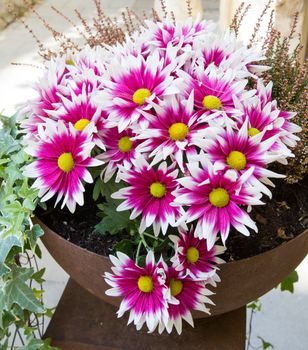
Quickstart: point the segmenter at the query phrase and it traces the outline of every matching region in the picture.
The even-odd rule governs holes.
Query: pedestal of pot
[[[164,333],[160,335],[156,332],[149,334],[144,330],[137,332],[134,326],[126,326],[127,318],[118,319],[116,315],[117,308],[99,299],[81,287],[70,278],[52,320],[47,329],[45,337],[52,337],[52,345],[57,346],[64,350],[164,350],[176,350],[180,349],[187,350],[245,350],[246,308],[244,307],[219,316],[195,320],[195,329],[184,323],[182,335],[178,335],[175,331],[170,334]]]

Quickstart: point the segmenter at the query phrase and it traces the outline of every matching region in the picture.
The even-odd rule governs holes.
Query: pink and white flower
[[[197,150],[195,146],[202,137],[203,133],[207,126],[198,122],[198,117],[193,108],[194,100],[193,91],[187,101],[182,101],[182,97],[171,97],[169,101],[164,105],[160,105],[153,103],[154,111],[152,114],[145,112],[142,113],[149,123],[148,129],[140,130],[136,139],[141,140],[145,140],[137,148],[141,153],[145,152],[149,152],[149,158],[153,158],[151,166],[156,164],[170,157],[172,161],[176,161],[181,170],[184,171],[183,158],[189,158],[190,154],[195,154]]]
[[[118,127],[106,129],[103,139],[103,142],[106,147],[106,151],[100,154],[97,158],[104,161],[106,165],[103,171],[104,177],[104,181],[108,182],[117,171],[118,170],[118,166],[122,166],[124,170],[129,170],[132,166],[132,162],[142,155],[138,152],[137,152],[136,148],[139,142],[137,140],[133,140],[135,134],[132,130],[128,128],[120,133],[118,131]],[[118,181],[119,179],[115,180]]]
[[[213,305],[213,302],[207,297],[213,294],[212,292],[205,288],[206,281],[198,281],[184,275],[172,267],[166,268],[166,284],[168,287],[167,293],[165,297],[168,301],[168,316],[167,321],[163,325],[161,322],[159,331],[162,332],[164,326],[169,334],[170,334],[174,326],[179,335],[182,331],[182,318],[193,327],[194,325],[191,311],[194,310],[210,314],[210,310],[204,305],[209,304]]]
[[[95,105],[92,98],[85,92],[85,84],[83,90],[81,94],[77,95],[72,91],[69,97],[61,96],[62,103],[61,107],[57,110],[49,113],[55,118],[61,120],[65,122],[67,126],[71,123],[77,131],[81,132],[85,129],[91,124],[92,131],[92,139],[95,144],[104,150],[105,146],[102,140],[102,137],[105,131],[105,121],[106,117],[105,113],[101,109],[101,108]]]
[[[200,21],[198,20],[194,21],[190,17],[186,22],[182,24],[178,22],[175,25],[165,18],[162,22],[155,22],[147,20],[145,22],[149,29],[145,34],[145,39],[148,40],[149,44],[156,48],[165,49],[170,44],[173,46],[184,49],[187,46],[192,46],[194,41],[198,38],[200,38],[208,32],[213,30],[214,26],[211,22],[205,21]]]
[[[31,178],[36,178],[32,188],[40,189],[38,194],[42,201],[46,201],[57,194],[55,205],[63,198],[62,209],[66,204],[71,212],[75,212],[76,202],[80,205],[84,204],[83,192],[85,191],[82,180],[89,183],[93,182],[92,176],[86,168],[100,165],[102,162],[91,157],[91,151],[95,144],[90,141],[91,129],[80,132],[76,131],[70,123],[69,128],[67,128],[62,120],[57,123],[53,122],[49,122],[44,130],[39,130],[40,138],[40,142],[34,142],[26,148],[26,152],[37,159],[25,168],[24,175]]]
[[[166,234],[169,225],[173,226],[177,226],[177,220],[184,214],[180,206],[171,205],[175,198],[172,193],[178,186],[176,180],[178,173],[178,169],[176,169],[174,164],[168,167],[166,162],[162,162],[156,171],[150,166],[144,158],[139,158],[134,162],[134,167],[128,170],[122,167],[118,176],[130,186],[120,189],[117,193],[112,194],[112,198],[121,199],[126,199],[123,203],[118,206],[117,211],[132,210],[130,218],[133,220],[140,215],[142,216],[139,231],[140,233],[144,232],[147,227],[153,226],[154,233],[157,237],[161,229],[163,234]]]
[[[221,264],[225,262],[217,256],[221,254],[226,250],[223,246],[215,245],[209,250],[205,239],[200,239],[194,236],[194,229],[192,225],[189,232],[179,227],[179,236],[172,235],[168,237],[174,242],[175,255],[171,259],[174,268],[178,271],[182,271],[186,275],[190,276],[194,280],[207,280],[215,275],[218,268],[217,264]]]
[[[226,128],[222,128],[211,138],[204,139],[201,147],[206,153],[206,155],[216,167],[224,171],[231,169],[239,175],[251,168],[252,173],[247,182],[254,184],[257,179],[258,183],[255,186],[259,186],[261,191],[271,196],[271,192],[259,181],[268,183],[268,177],[283,178],[284,176],[267,169],[267,165],[279,158],[279,155],[270,152],[271,148],[277,139],[278,135],[275,135],[262,141],[262,134],[256,135],[252,137],[249,135],[247,119],[239,130],[235,130],[227,123]]]
[[[122,317],[125,312],[129,312],[128,324],[133,323],[139,331],[146,322],[149,331],[152,333],[160,322],[167,323],[168,314],[167,311],[167,302],[164,296],[166,292],[165,277],[161,270],[161,266],[156,264],[153,252],[149,251],[146,257],[145,267],[138,267],[135,262],[126,255],[118,251],[116,256],[110,256],[110,259],[114,266],[112,269],[113,273],[106,272],[104,276],[105,280],[112,288],[106,291],[107,295],[115,297],[121,297],[122,301],[119,309],[117,313],[118,317]]]
[[[179,71],[178,74],[183,80],[185,85],[185,92],[187,96],[194,90],[194,105],[201,120],[206,122],[213,120],[217,121],[217,117],[225,116],[228,117],[232,116],[235,117],[240,115],[241,113],[235,106],[234,97],[241,101],[250,96],[253,92],[244,90],[248,80],[244,80],[234,81],[235,75],[230,69],[226,72],[220,72],[212,67],[208,67],[206,71],[200,70],[196,70],[193,74],[189,74],[183,71]]]
[[[175,199],[174,203],[189,207],[186,213],[187,223],[198,220],[194,233],[195,237],[207,240],[207,245],[208,249],[212,248],[215,242],[217,234],[220,233],[224,245],[229,233],[231,226],[246,236],[250,234],[246,226],[257,231],[257,227],[247,213],[242,207],[246,206],[263,204],[260,200],[261,196],[260,190],[252,186],[245,185],[252,173],[252,168],[246,171],[237,179],[230,174],[215,170],[211,162],[204,157],[200,156],[201,162],[201,169],[196,161],[186,164],[189,170],[191,175],[178,179],[178,181],[183,187],[174,192]]]
[[[122,132],[126,127],[139,120],[142,111],[151,109],[149,102],[179,92],[174,76],[170,74],[177,67],[175,62],[164,67],[164,59],[159,57],[159,53],[155,52],[145,60],[140,54],[136,57],[132,55],[121,59],[120,62],[116,60],[108,66],[108,74],[103,78],[102,83],[104,90],[96,96],[96,100],[109,115],[110,126],[118,126],[119,132]]]

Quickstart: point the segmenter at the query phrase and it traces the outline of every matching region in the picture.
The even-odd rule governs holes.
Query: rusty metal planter
[[[238,309],[277,286],[287,275],[293,271],[304,258],[308,252],[308,229],[295,238],[267,252],[248,258],[237,261],[231,262],[221,265],[219,273],[222,282],[214,289],[215,294],[212,299],[216,305],[211,308],[211,316],[219,315]],[[119,306],[120,299],[112,297],[106,296],[105,291],[109,288],[102,277],[103,273],[110,270],[111,264],[108,258],[94,253],[80,247],[64,239],[47,227],[39,219],[35,218],[35,221],[40,224],[46,234],[42,238],[43,243],[54,258],[59,264],[70,276],[75,281],[82,287],[100,299],[112,305]],[[210,317],[202,313],[195,313],[194,318]]]

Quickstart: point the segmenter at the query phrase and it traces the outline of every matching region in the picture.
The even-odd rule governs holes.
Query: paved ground
[[[263,305],[263,311],[256,316],[254,324],[254,340],[259,335],[274,344],[276,350],[308,350],[308,258],[307,258],[299,267],[300,282],[296,286],[296,290],[294,295],[273,290],[261,298]],[[37,65],[41,64],[37,56],[37,45],[19,22],[8,27],[4,32],[0,32],[0,50],[1,54],[0,65],[0,112],[9,115],[15,113],[17,105],[34,95],[29,86],[40,74],[40,68],[21,66],[12,66],[11,62],[27,63]],[[80,0],[46,0],[39,8],[40,13],[59,30],[71,33],[73,29],[53,14],[49,7],[53,5],[60,9],[67,14],[73,14],[73,10],[77,6],[86,18],[91,18],[94,8],[88,1]],[[46,302],[48,306],[56,305],[67,280],[67,275],[53,260],[46,251],[42,264],[47,267]],[[141,0],[102,0],[106,13],[114,15],[119,14],[126,5],[137,10],[141,8],[148,8],[152,6],[151,1]],[[52,43],[49,33],[38,22],[33,15],[29,15],[26,22],[37,32],[42,40],[47,43]],[[206,0],[205,5],[207,18],[218,20],[218,1]],[[259,345],[256,341],[253,345]]]

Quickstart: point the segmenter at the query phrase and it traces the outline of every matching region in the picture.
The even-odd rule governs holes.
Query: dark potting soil
[[[250,236],[246,237],[239,233],[231,230],[227,243],[227,249],[223,257],[227,261],[238,260],[256,255],[272,249],[292,239],[304,231],[308,226],[308,178],[296,184],[288,184],[283,180],[275,180],[276,187],[272,189],[273,197],[271,200],[264,195],[263,200],[267,204],[259,206],[255,206],[250,214],[257,224],[259,233],[252,231]],[[37,215],[45,224],[64,238],[83,248],[101,255],[109,255],[113,250],[113,246],[119,241],[125,238],[130,238],[124,231],[119,235],[103,235],[95,229],[95,225],[99,223],[100,219],[96,214],[98,210],[91,197],[92,192],[91,188],[87,188],[85,192],[89,194],[85,199],[85,205],[77,208],[75,213],[71,214],[67,209],[53,208],[53,203],[50,202],[46,212],[41,209],[37,209]]]

